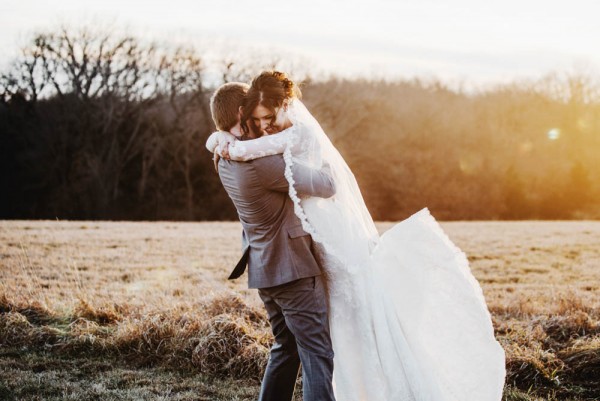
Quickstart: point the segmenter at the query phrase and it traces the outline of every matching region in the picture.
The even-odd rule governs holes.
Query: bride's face
[[[251,118],[256,127],[258,127],[263,134],[272,134],[277,133],[291,126],[291,123],[287,115],[287,104],[285,104],[280,107],[273,110],[259,104],[252,113]]]

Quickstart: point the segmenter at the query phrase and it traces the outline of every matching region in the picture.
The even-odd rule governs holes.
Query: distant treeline
[[[221,185],[204,142],[214,128],[207,103],[214,88],[225,81],[247,81],[263,68],[283,68],[280,61],[257,63],[224,58],[210,74],[203,58],[195,49],[157,47],[132,37],[65,30],[37,35],[0,78],[0,219],[236,220],[236,211]],[[600,218],[600,84],[587,74],[553,75],[534,82],[520,82],[474,93],[450,88],[441,82],[314,79],[304,73],[303,99],[354,171],[369,209],[377,220],[401,220],[426,205],[439,219],[543,219]]]

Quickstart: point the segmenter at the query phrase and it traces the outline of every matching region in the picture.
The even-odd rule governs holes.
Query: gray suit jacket
[[[248,288],[267,288],[293,281],[302,278],[320,275],[321,270],[312,252],[312,239],[303,229],[300,221],[294,213],[293,203],[288,195],[289,184],[284,175],[285,162],[280,154],[261,158],[246,162],[239,162],[222,159],[219,162],[219,175],[222,183],[234,203],[244,230],[245,243],[249,246],[248,260]],[[335,195],[334,182],[330,175],[323,171],[315,171],[301,165],[295,164],[292,169],[296,189],[299,195],[307,195],[326,198]]]

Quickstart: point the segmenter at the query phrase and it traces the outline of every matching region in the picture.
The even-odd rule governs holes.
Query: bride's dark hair
[[[261,105],[273,111],[277,108],[282,106],[285,99],[297,98],[301,98],[301,92],[298,86],[290,79],[286,73],[277,71],[264,71],[253,79],[250,88],[247,93],[242,115],[241,120],[241,126],[247,134],[251,128],[247,123],[252,113],[257,106]]]

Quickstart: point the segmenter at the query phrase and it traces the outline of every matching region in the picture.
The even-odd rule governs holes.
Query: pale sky
[[[221,47],[223,43],[241,48],[259,48],[288,55],[297,55],[308,61],[314,70],[336,73],[343,76],[392,77],[410,78],[416,76],[470,84],[488,84],[524,78],[537,78],[553,71],[566,72],[581,68],[600,75],[600,0],[508,0],[489,2],[482,0],[345,0],[311,0],[197,1],[57,0],[53,1],[23,0],[13,1],[3,0],[0,4],[0,67],[5,68],[7,63],[37,30],[55,29],[62,24],[92,23],[124,28],[141,37],[165,42],[190,43],[204,48]]]

